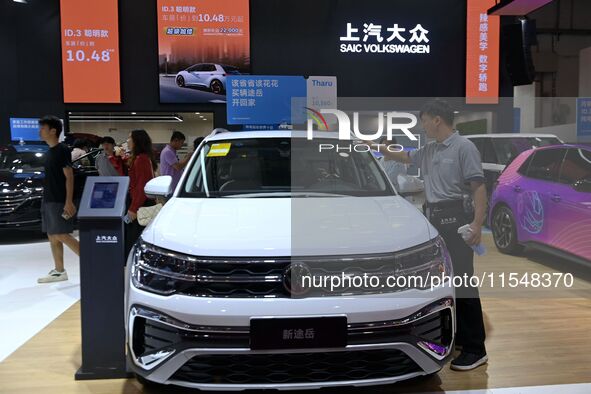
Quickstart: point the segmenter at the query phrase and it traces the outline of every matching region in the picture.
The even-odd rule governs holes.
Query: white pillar
[[[535,83],[528,85],[516,86],[514,89],[514,108],[521,108],[520,131],[523,133],[533,132],[535,125],[536,97],[535,98],[536,91],[536,87]]]

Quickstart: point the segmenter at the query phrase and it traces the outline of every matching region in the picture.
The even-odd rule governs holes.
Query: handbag
[[[164,205],[160,203],[150,206],[144,207],[140,207],[137,211],[137,220],[140,225],[144,227],[148,225],[158,214]]]

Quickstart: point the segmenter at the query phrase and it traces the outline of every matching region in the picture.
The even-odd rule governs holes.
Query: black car
[[[47,149],[46,145],[33,146],[29,145],[17,146],[0,146],[0,230],[15,229],[39,230],[41,225],[41,204],[43,192],[44,166],[45,156]],[[99,175],[95,165],[95,158],[101,150],[95,150],[85,155],[73,162],[75,178],[74,197],[75,203],[80,200],[85,182],[87,176]]]

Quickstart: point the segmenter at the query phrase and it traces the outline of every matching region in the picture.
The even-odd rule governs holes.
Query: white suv
[[[200,87],[210,89],[213,93],[222,94],[226,91],[226,79],[227,75],[240,75],[239,68],[232,66],[208,63],[202,63],[193,65],[177,73],[175,77],[176,84],[180,87]]]
[[[452,274],[449,255],[440,236],[417,209],[397,194],[371,153],[320,151],[319,146],[339,143],[336,133],[321,132],[309,141],[304,131],[270,131],[214,133],[205,139],[193,156],[176,190],[143,234],[129,256],[126,304],[128,352],[133,370],[141,380],[211,390],[274,389],[298,389],[337,386],[386,384],[439,371],[450,356],[455,332],[454,289],[448,285],[431,288],[425,283],[413,286],[410,279]],[[146,184],[146,194],[169,197],[170,177],[159,177]],[[408,278],[408,283],[388,278]]]

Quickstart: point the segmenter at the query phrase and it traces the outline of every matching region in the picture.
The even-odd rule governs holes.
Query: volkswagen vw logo
[[[291,295],[296,296],[301,296],[307,293],[311,289],[303,286],[303,277],[307,276],[311,277],[312,274],[310,268],[305,264],[300,262],[296,262],[289,265],[285,270],[283,274],[283,286]]]

